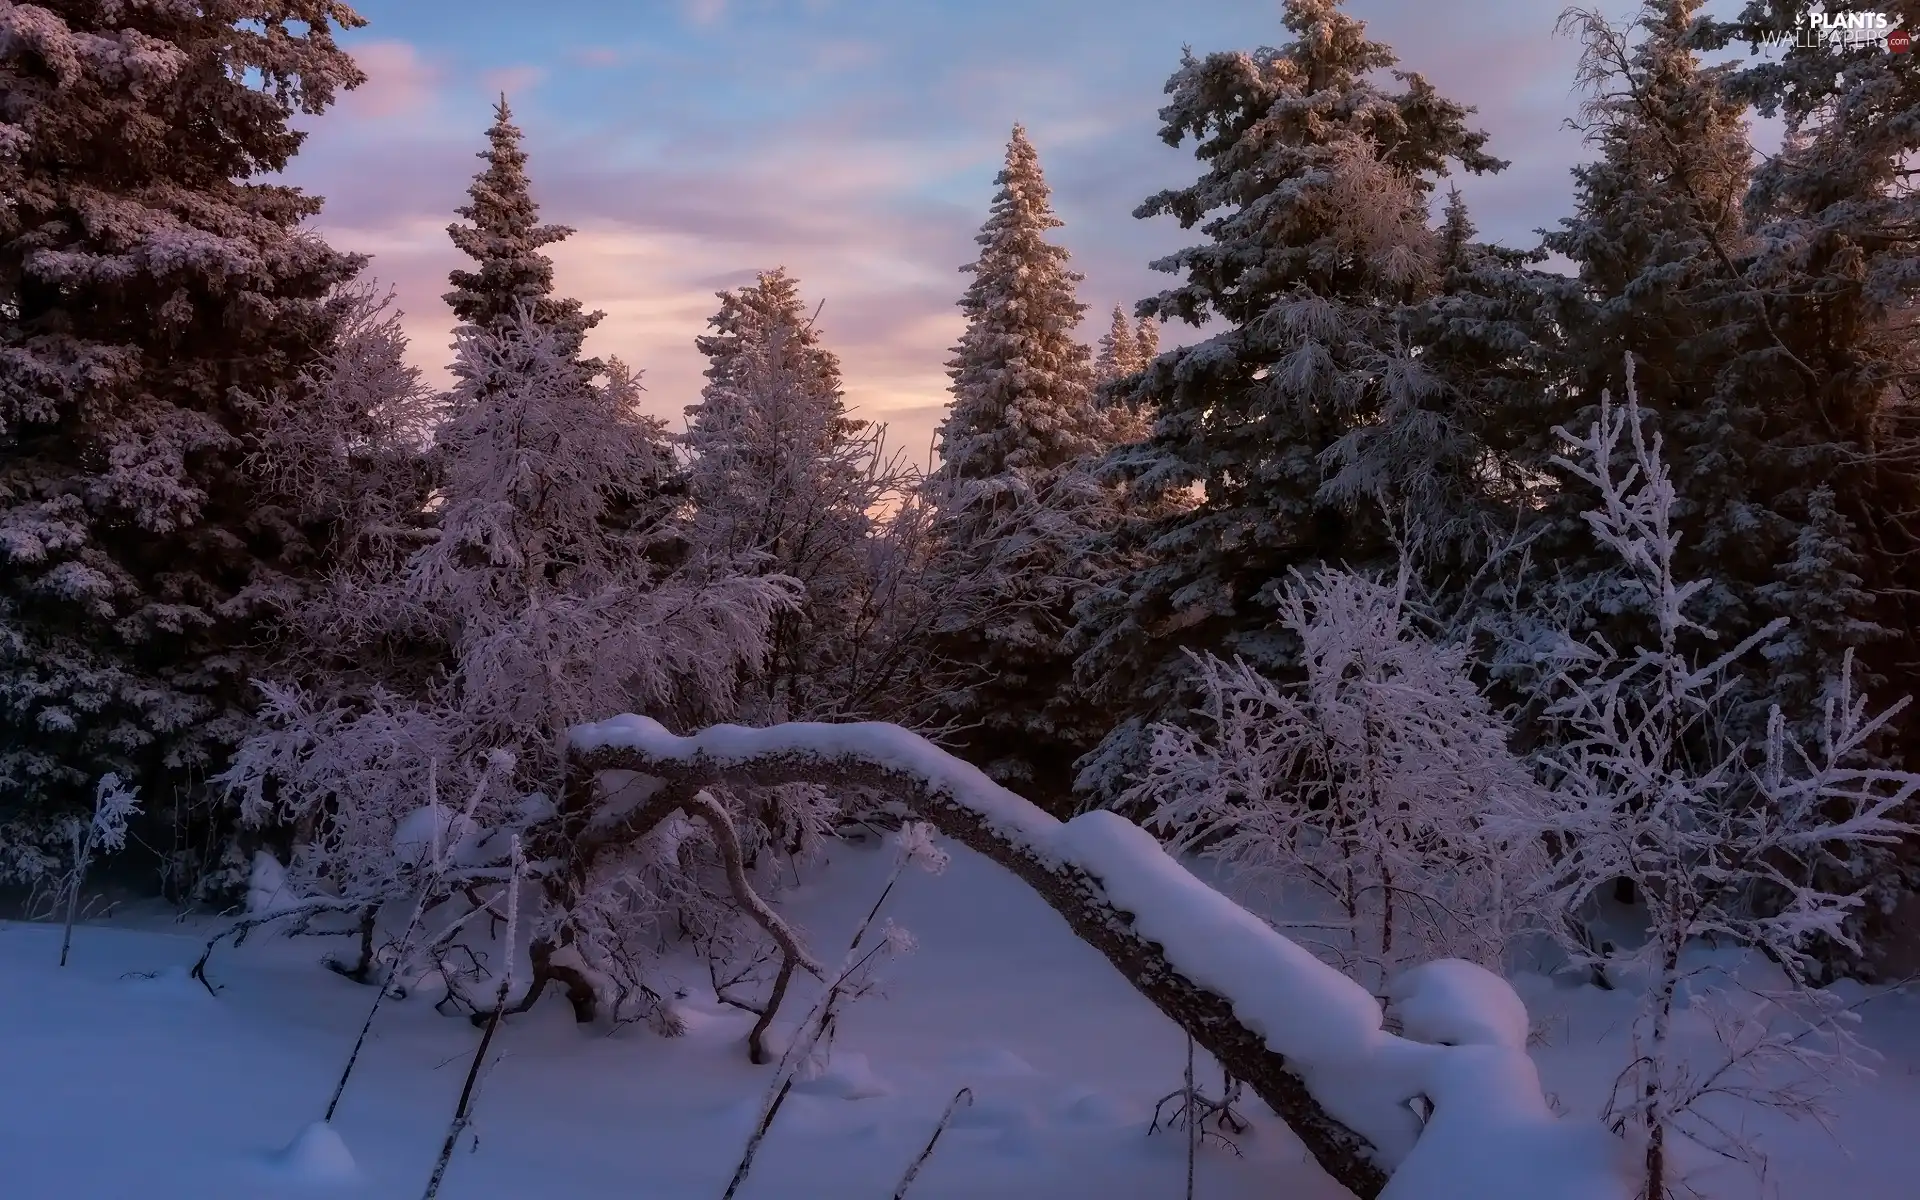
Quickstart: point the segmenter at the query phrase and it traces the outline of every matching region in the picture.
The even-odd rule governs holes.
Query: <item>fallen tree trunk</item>
[[[602,771],[631,771],[688,790],[714,786],[771,786],[800,783],[874,787],[893,795],[941,833],[1010,870],[1053,908],[1080,939],[1102,954],[1134,988],[1191,1035],[1231,1074],[1245,1081],[1297,1135],[1326,1174],[1364,1200],[1375,1200],[1387,1184],[1387,1172],[1375,1162],[1370,1142],[1327,1112],[1287,1060],[1235,1016],[1233,1000],[1186,977],[1170,963],[1164,948],[1135,931],[1135,915],[1116,908],[1099,881],[1075,865],[1058,861],[1044,849],[1045,833],[1061,823],[985,780],[972,768],[894,726],[777,726],[766,730],[719,726],[689,738],[676,737],[651,721],[628,717],[574,730],[569,750],[575,788]],[[953,781],[956,776],[992,787],[992,809]]]

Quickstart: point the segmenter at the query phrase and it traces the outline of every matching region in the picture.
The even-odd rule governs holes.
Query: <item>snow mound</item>
[[[1525,1004],[1506,980],[1479,965],[1461,959],[1442,959],[1416,966],[1399,974],[1388,985],[1388,997],[1408,1039],[1432,1044],[1455,1046],[1500,1046],[1524,1050],[1532,1024]]]
[[[1115,1128],[1133,1124],[1137,1116],[1130,1108],[1111,1096],[1093,1089],[1084,1087],[1070,1090],[1057,1102],[1056,1113],[1063,1123],[1088,1128]]]
[[[251,916],[267,916],[299,906],[302,899],[289,888],[284,866],[268,850],[255,851],[250,865],[248,885],[245,902],[246,912]]]
[[[359,1172],[353,1156],[334,1128],[326,1122],[314,1122],[305,1127],[289,1145],[269,1156],[268,1163],[278,1173],[295,1182],[316,1185],[334,1185],[354,1182],[359,1179]]]
[[[983,1097],[976,1094],[972,1103],[959,1106],[954,1111],[950,1124],[955,1129],[1013,1132],[1031,1132],[1036,1124],[1034,1112],[1026,1105],[1006,1097],[990,1096]]]
[[[963,1050],[950,1056],[947,1061],[953,1069],[972,1075],[1023,1077],[1039,1075],[1037,1069],[1018,1055],[1002,1047],[984,1046]]]
[[[824,1070],[810,1078],[794,1082],[794,1092],[848,1100],[860,1100],[893,1094],[893,1088],[875,1072],[865,1054],[844,1051],[835,1054]]]
[[[1559,1118],[1543,1101],[1537,1071],[1528,1055],[1502,1046],[1460,1046],[1434,1057],[1427,1064],[1426,1091],[1435,1108],[1422,1136],[1389,1181],[1378,1200],[1617,1200],[1632,1195],[1637,1148],[1596,1121]]]
[[[392,852],[396,866],[423,868],[432,864],[436,853],[451,861],[465,861],[476,849],[481,833],[472,821],[444,806],[435,804],[413,810],[397,823],[393,837]]]

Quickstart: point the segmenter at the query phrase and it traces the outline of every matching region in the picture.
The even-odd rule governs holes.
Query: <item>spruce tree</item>
[[[1139,334],[1126,316],[1122,307],[1117,304],[1112,311],[1112,321],[1109,331],[1099,339],[1094,365],[1094,380],[1097,386],[1105,386],[1139,369],[1143,363]]]
[[[1060,227],[1036,152],[1023,127],[1014,126],[990,215],[975,240],[981,248],[977,261],[960,269],[975,276],[959,303],[968,323],[948,365],[953,402],[939,430],[940,463],[934,481],[956,483],[996,479],[1011,471],[1044,472],[1064,465],[1101,446],[1100,423],[1087,404],[1092,375],[1087,350],[1074,335],[1086,309],[1074,292],[1082,276],[1067,269],[1068,252],[1046,240],[1050,231]]]
[[[1168,84],[1161,136],[1171,146],[1193,137],[1204,172],[1193,185],[1158,193],[1136,209],[1136,217],[1170,215],[1208,239],[1152,264],[1186,282],[1141,304],[1143,315],[1225,327],[1205,341],[1161,354],[1118,397],[1147,408],[1155,424],[1146,441],[1117,451],[1110,466],[1129,477],[1139,507],[1198,491],[1198,502],[1145,521],[1130,534],[1150,559],[1084,607],[1076,636],[1085,649],[1078,669],[1122,722],[1082,772],[1081,784],[1097,796],[1110,796],[1144,751],[1144,722],[1177,718],[1191,706],[1186,648],[1240,656],[1271,676],[1285,677],[1298,651],[1276,626],[1272,607],[1289,569],[1330,562],[1363,569],[1391,552],[1374,505],[1327,493],[1329,456],[1345,433],[1377,417],[1397,381],[1415,374],[1410,350],[1397,342],[1400,313],[1430,286],[1435,257],[1425,198],[1450,159],[1478,172],[1503,166],[1483,152],[1484,135],[1466,127],[1468,109],[1441,98],[1418,74],[1385,75],[1397,59],[1333,0],[1288,0],[1283,22],[1296,39],[1281,48],[1185,57]]]
[[[1074,291],[1081,277],[1068,269],[1068,252],[1047,239],[1060,226],[1035,149],[1021,126],[1013,128],[990,214],[976,240],[980,256],[962,269],[974,276],[959,303],[968,321],[948,367],[953,401],[939,432],[940,463],[927,482],[936,509],[936,575],[953,594],[983,595],[983,604],[956,606],[936,649],[960,674],[934,702],[934,720],[955,729],[956,749],[974,756],[991,775],[1046,804],[1069,795],[1072,764],[1097,737],[1094,720],[1071,683],[1072,654],[1063,646],[1072,607],[1089,586],[1095,567],[1081,553],[1080,541],[1099,520],[1105,498],[1074,468],[1108,444],[1113,423],[1093,405],[1094,376],[1087,349],[1074,335],[1085,309]]]
[[[692,545],[712,569],[791,577],[806,589],[803,604],[775,616],[755,720],[818,719],[864,712],[841,670],[856,650],[846,644],[863,591],[864,543],[892,486],[888,464],[880,461],[881,431],[848,415],[837,356],[823,346],[818,328],[805,315],[796,279],[781,268],[760,274],[750,287],[719,293],[722,306],[696,344],[711,357],[701,401],[687,409]]]
[[[807,312],[797,279],[783,266],[757,275],[752,285],[716,293],[721,307],[707,322],[711,332],[696,337],[696,347],[709,360],[703,376],[709,381],[703,392],[703,404],[713,398],[713,389],[733,384],[736,364],[767,340],[769,330],[776,326],[785,329],[794,368],[807,374],[822,392],[841,393],[841,376],[838,358],[824,348],[814,313]]]
[[[1800,622],[1829,607],[1802,612],[1779,607],[1785,581],[1830,572],[1840,576],[1866,552],[1872,501],[1854,464],[1872,453],[1869,414],[1848,429],[1832,424],[1830,401],[1846,394],[1817,368],[1807,376],[1811,347],[1793,348],[1825,319],[1791,311],[1806,283],[1766,285],[1766,277],[1799,270],[1774,261],[1776,236],[1754,226],[1747,208],[1753,167],[1743,101],[1729,89],[1729,70],[1700,65],[1703,0],[1648,0],[1633,28],[1620,30],[1589,14],[1575,18],[1587,45],[1583,74],[1596,93],[1589,109],[1599,159],[1576,170],[1576,211],[1543,244],[1578,264],[1577,286],[1562,288],[1556,314],[1565,333],[1563,410],[1534,420],[1584,429],[1603,389],[1618,387],[1625,356],[1633,355],[1640,406],[1659,431],[1677,495],[1674,517],[1684,534],[1676,566],[1687,575],[1712,581],[1695,602],[1702,624],[1736,641],[1781,615]],[[1759,740],[1773,703],[1803,716],[1793,735],[1812,742],[1825,680],[1835,679],[1847,652],[1889,640],[1900,610],[1872,601],[1873,585],[1847,591],[1852,611],[1818,619],[1786,642],[1795,660],[1747,668],[1734,732]],[[1654,617],[1617,579],[1577,512],[1590,498],[1578,488],[1551,497],[1539,512],[1540,553],[1564,578],[1581,580],[1590,621],[1618,640],[1642,635]],[[1817,547],[1837,555],[1825,570],[1807,560]]]
[[[364,79],[333,33],[364,24],[345,4],[260,0],[194,5],[64,0],[45,6],[7,6],[0,44],[0,818],[29,824],[81,803],[93,778],[110,769],[155,798],[187,794],[246,729],[253,623],[287,593],[286,575],[319,565],[301,527],[242,464],[261,431],[257,399],[298,374],[329,342],[341,305],[330,296],[363,261],[335,251],[302,226],[321,202],[293,187],[258,180],[285,169],[306,135],[292,126]]]
[[[1745,310],[1760,329],[1736,366],[1741,384],[1764,396],[1781,444],[1798,530],[1812,525],[1842,534],[1873,606],[1855,614],[1856,637],[1823,653],[1830,666],[1843,644],[1860,644],[1868,625],[1898,632],[1871,655],[1885,676],[1899,678],[1920,667],[1920,532],[1907,516],[1920,508],[1920,426],[1914,422],[1914,315],[1920,302],[1920,252],[1909,233],[1920,220],[1920,199],[1910,185],[1912,160],[1920,150],[1920,68],[1912,54],[1892,54],[1876,42],[1803,45],[1792,39],[1799,7],[1751,0],[1733,22],[1707,22],[1700,39],[1716,46],[1741,38],[1759,47],[1768,36],[1789,39],[1786,53],[1728,73],[1725,90],[1788,127],[1782,150],[1756,167],[1745,211],[1754,235],[1741,262]],[[1823,6],[1829,14],[1884,11],[1908,31],[1920,25],[1920,2],[1835,0]],[[1775,562],[1803,573],[1805,544],[1795,533]],[[1920,730],[1910,722],[1901,754],[1920,752]],[[1813,503],[1822,487],[1830,493],[1830,505]]]
[[[455,246],[476,263],[474,270],[457,269],[449,274],[453,289],[443,297],[463,326],[502,328],[525,305],[537,323],[562,331],[564,344],[577,356],[588,332],[605,314],[583,312],[579,300],[553,296],[553,264],[539,249],[565,239],[576,231],[564,225],[542,225],[526,171],[528,156],[522,146],[522,131],[514,125],[506,97],[502,95],[495,108],[495,121],[488,131],[488,149],[477,153],[488,165],[475,177],[469,189],[470,203],[456,210],[466,223],[452,223],[447,230]]]
[[[1386,505],[1398,522],[1436,615],[1473,623],[1507,611],[1480,591],[1486,559],[1511,539],[1516,518],[1539,505],[1540,465],[1553,439],[1551,417],[1564,390],[1557,351],[1562,331],[1551,320],[1552,299],[1564,285],[1563,277],[1537,269],[1543,251],[1518,251],[1481,242],[1462,195],[1451,188],[1437,231],[1432,291],[1403,311],[1397,336],[1410,354],[1394,356],[1400,386],[1389,390],[1375,421],[1348,432],[1339,447],[1335,487]]]
[[[1920,428],[1915,422],[1914,313],[1920,309],[1920,254],[1911,233],[1920,221],[1920,198],[1910,184],[1913,159],[1920,151],[1920,64],[1873,41],[1807,44],[1794,36],[1802,6],[1750,0],[1732,21],[1707,23],[1703,40],[1716,46],[1744,40],[1753,49],[1788,46],[1730,73],[1726,89],[1787,126],[1783,149],[1756,168],[1745,211],[1756,236],[1740,264],[1746,314],[1760,330],[1735,366],[1741,383],[1763,398],[1780,470],[1768,476],[1797,519],[1795,535],[1778,546],[1770,606],[1797,622],[1775,667],[1792,689],[1811,689],[1833,678],[1844,647],[1869,644],[1858,685],[1912,679],[1920,665],[1920,535],[1911,516],[1920,506]],[[1828,960],[1843,970],[1871,970],[1899,898],[1920,891],[1920,847],[1911,840],[1832,864],[1831,887],[1863,890],[1869,899],[1850,930],[1868,950],[1865,961],[1834,945]],[[1917,0],[1828,0],[1828,15],[1882,11],[1908,32],[1920,26]],[[1878,748],[1891,766],[1911,767],[1920,755],[1920,722],[1908,716]]]
[[[1140,317],[1134,329],[1135,363],[1134,370],[1144,370],[1159,353],[1159,321],[1150,315]]]

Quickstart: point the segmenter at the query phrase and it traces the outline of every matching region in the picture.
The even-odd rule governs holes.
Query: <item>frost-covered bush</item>
[[[1396,968],[1433,957],[1460,957],[1496,967],[1514,937],[1536,926],[1524,894],[1545,864],[1535,839],[1498,833],[1494,826],[1540,803],[1526,765],[1507,750],[1508,727],[1473,683],[1465,648],[1434,643],[1415,628],[1404,572],[1394,584],[1329,569],[1293,577],[1279,604],[1280,624],[1301,641],[1304,681],[1293,687],[1274,682],[1244,662],[1200,656],[1194,661],[1204,695],[1194,729],[1162,724],[1154,729],[1147,771],[1122,801],[1151,803],[1151,823],[1167,831],[1179,850],[1200,849],[1255,877],[1284,884],[1315,907],[1312,919],[1285,926],[1293,937],[1378,991]]]
[[[635,706],[673,720],[724,715],[739,683],[763,662],[771,618],[796,600],[786,578],[683,573],[661,549],[677,535],[675,504],[648,489],[671,468],[660,424],[638,413],[635,376],[620,368],[595,377],[570,353],[566,332],[525,317],[495,328],[462,328],[448,418],[438,433],[437,525],[427,543],[404,557],[371,556],[292,616],[314,671],[263,683],[262,725],[222,777],[248,821],[297,831],[287,885],[300,895],[358,902],[369,932],[380,907],[412,893],[408,851],[440,817],[420,815],[440,794],[480,795],[446,903],[484,908],[505,885],[505,846],[514,833],[524,838],[536,887],[528,908],[536,986],[564,974],[582,1016],[619,1011],[627,1000],[647,1000],[645,961],[671,930],[735,920],[734,900],[710,885],[719,867],[706,827],[665,820],[629,837],[620,823],[648,796],[631,789],[568,786],[560,747],[569,724]],[[734,838],[764,839],[757,813],[735,812]]]
[[[1842,1004],[1816,987],[1815,939],[1831,939],[1851,948],[1846,919],[1863,898],[1824,887],[1820,870],[1829,857],[1908,835],[1920,774],[1875,768],[1866,751],[1906,701],[1875,713],[1853,690],[1851,654],[1817,721],[1818,745],[1800,746],[1787,734],[1790,718],[1774,705],[1761,743],[1749,743],[1728,733],[1742,658],[1763,651],[1787,623],[1783,617],[1703,662],[1686,653],[1683,638],[1715,639],[1689,612],[1709,580],[1676,578],[1676,493],[1657,438],[1646,435],[1628,360],[1624,405],[1603,395],[1598,419],[1582,437],[1557,429],[1576,454],[1557,465],[1599,499],[1586,518],[1595,540],[1623,563],[1625,580],[1655,619],[1646,643],[1614,647],[1598,637],[1562,639],[1553,656],[1546,722],[1554,740],[1539,756],[1550,805],[1512,827],[1513,834],[1545,838],[1556,852],[1534,891],[1555,917],[1554,927],[1575,959],[1647,988],[1634,1031],[1634,1057],[1619,1079],[1609,1115],[1645,1140],[1644,1194],[1661,1197],[1681,1175],[1671,1157],[1674,1138],[1686,1138],[1728,1158],[1757,1162],[1761,1150],[1739,1121],[1728,1121],[1714,1105],[1756,1103],[1803,1115],[1819,1113],[1827,1081],[1857,1063]],[[1596,944],[1586,927],[1597,891],[1627,880],[1646,921],[1637,945]],[[1724,1054],[1715,1062],[1682,1055],[1675,1027],[1686,1009],[1708,1021]],[[1761,989],[1748,985],[1738,957],[1764,956],[1779,982]],[[1736,962],[1706,960],[1696,952],[1703,941],[1732,949]]]

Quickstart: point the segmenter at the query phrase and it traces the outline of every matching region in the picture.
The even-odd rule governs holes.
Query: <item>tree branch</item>
[[[694,738],[677,738],[660,729],[658,738],[634,739],[627,719],[574,729],[569,764],[573,772],[627,771],[659,779],[683,796],[713,786],[770,787],[800,782],[874,787],[898,797],[938,831],[1009,870],[1063,917],[1076,935],[1108,959],[1130,984],[1205,1048],[1225,1070],[1248,1084],[1301,1139],[1322,1169],[1362,1200],[1374,1200],[1386,1185],[1387,1173],[1373,1161],[1371,1144],[1325,1110],[1285,1059],[1235,1016],[1232,1000],[1179,974],[1161,946],[1134,932],[1132,915],[1114,908],[1096,879],[1076,867],[1052,861],[1021,835],[1026,822],[1054,822],[1039,811],[990,813],[967,803],[951,781],[915,767],[907,757],[887,754],[835,734],[848,726],[788,726],[756,731],[720,726]],[[916,753],[972,770],[915,738]]]

